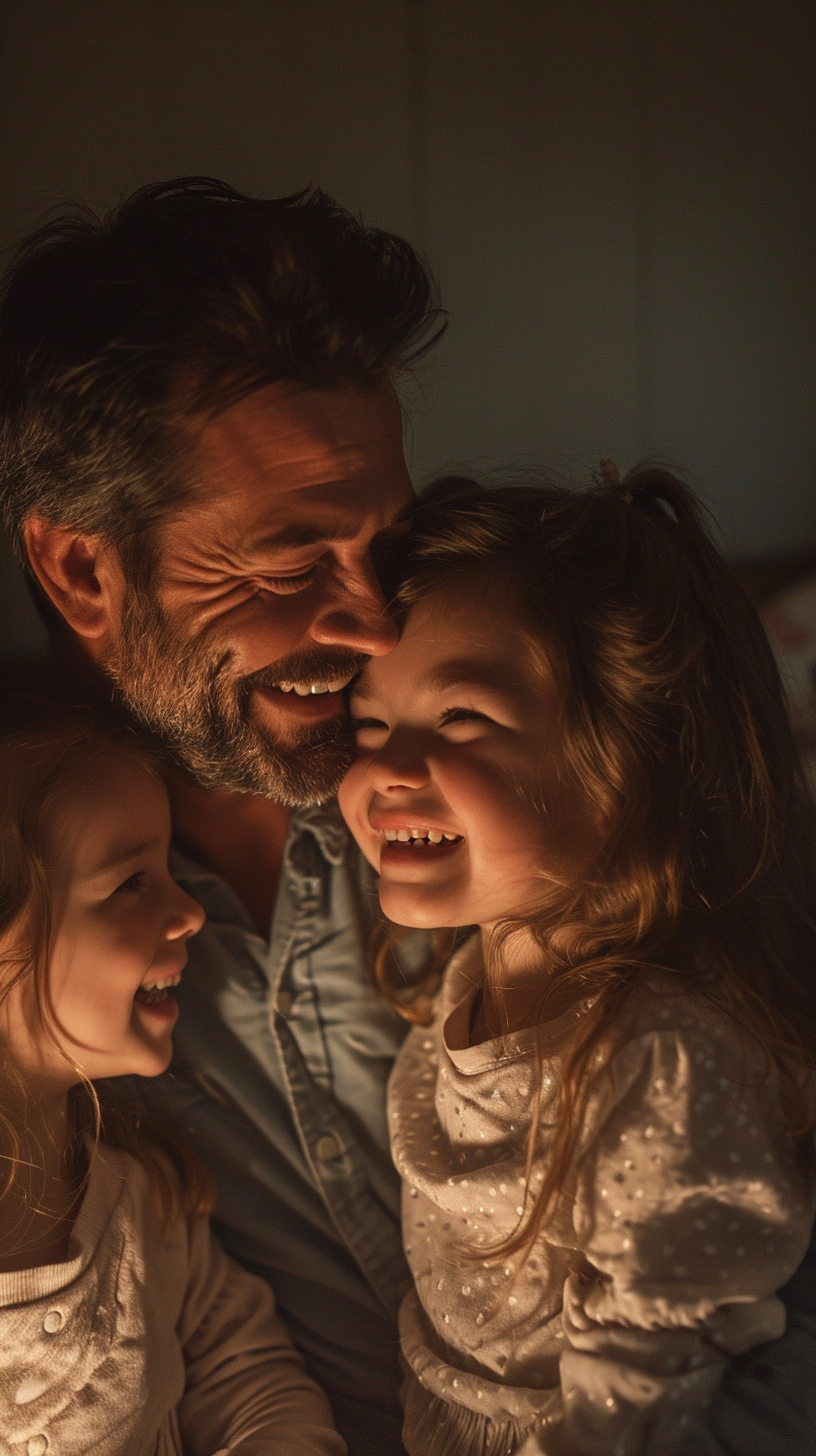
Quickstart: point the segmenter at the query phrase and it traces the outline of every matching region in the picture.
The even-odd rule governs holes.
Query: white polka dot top
[[[730,1355],[782,1334],[785,1310],[775,1292],[799,1265],[809,1241],[814,1211],[813,1177],[787,1151],[773,1077],[725,1016],[654,978],[630,1002],[592,1082],[574,1167],[530,1253],[498,1257],[491,1250],[515,1232],[543,1178],[557,1111],[560,1062],[580,1009],[544,1027],[543,1120],[529,1186],[524,1169],[535,1085],[535,1029],[470,1047],[471,1006],[481,974],[478,936],[456,953],[448,969],[432,1025],[411,1030],[392,1075],[389,1105],[393,1157],[403,1179],[403,1232],[414,1284],[403,1303],[399,1323],[407,1368],[405,1440],[410,1456],[503,1456],[510,1452],[594,1452],[630,1456],[669,1456],[681,1446],[709,1401]]]

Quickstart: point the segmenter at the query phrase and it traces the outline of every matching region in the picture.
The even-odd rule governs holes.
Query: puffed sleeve
[[[784,1333],[785,1309],[775,1292],[792,1276],[808,1247],[814,1208],[812,1177],[787,1150],[773,1079],[730,1026],[707,1027],[690,1016],[668,1030],[654,1030],[626,1042],[597,1079],[584,1126],[592,1130],[579,1155],[573,1225],[583,1264],[566,1282],[563,1314],[565,1346],[560,1365],[565,1420],[560,1437],[570,1451],[591,1456],[673,1456],[703,1417],[730,1358]]]
[[[335,1429],[327,1397],[306,1374],[303,1362],[275,1310],[272,1292],[265,1282],[245,1271],[227,1256],[210,1231],[208,1219],[196,1218],[189,1223],[189,1276],[185,1300],[177,1329],[185,1356],[186,1386],[177,1414],[184,1450],[190,1456],[314,1456],[345,1456],[347,1447]]]
[[[814,1235],[803,1263],[779,1293],[786,1309],[787,1329],[782,1337],[729,1364],[701,1429],[693,1431],[683,1443],[678,1456],[801,1456],[805,1452],[816,1452],[816,1240]]]

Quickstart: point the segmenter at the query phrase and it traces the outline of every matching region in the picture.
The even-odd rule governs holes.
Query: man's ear
[[[44,592],[93,657],[97,657],[118,640],[125,592],[125,582],[119,557],[115,548],[98,536],[86,534],[73,528],[56,525],[37,514],[33,514],[24,522],[23,537],[30,567]]]

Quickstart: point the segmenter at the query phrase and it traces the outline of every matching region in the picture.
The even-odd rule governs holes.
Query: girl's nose
[[[186,939],[197,933],[204,923],[205,913],[201,905],[174,882],[174,901],[166,932],[168,939]]]
[[[392,735],[388,742],[370,759],[367,769],[368,779],[375,791],[383,794],[406,789],[421,789],[427,786],[432,778],[427,759],[422,752],[419,744],[399,735]]]

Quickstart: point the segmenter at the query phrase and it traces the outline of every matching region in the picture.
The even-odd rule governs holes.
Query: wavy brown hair
[[[812,1155],[811,1123],[802,1076],[816,1061],[816,926],[816,839],[813,808],[799,765],[775,661],[755,610],[707,534],[701,506],[690,489],[664,469],[642,465],[621,481],[605,461],[605,476],[587,489],[523,486],[483,489],[470,480],[450,477],[423,496],[401,563],[396,601],[402,611],[433,595],[467,590],[486,575],[503,592],[522,640],[533,647],[560,690],[562,770],[606,826],[601,846],[578,878],[547,889],[547,902],[533,914],[500,927],[487,959],[484,1004],[487,1023],[499,1035],[505,1030],[499,985],[503,939],[521,924],[530,929],[542,955],[541,994],[533,1020],[543,1026],[551,1005],[590,998],[566,1056],[552,1154],[540,1194],[528,1197],[522,1225],[497,1254],[530,1245],[572,1161],[588,1089],[590,1064],[614,1032],[616,1019],[646,971],[659,969],[727,1015],[760,1050],[779,1079],[781,1104],[792,1143]],[[413,1011],[404,986],[390,997],[404,1014],[422,1017],[434,984],[427,980],[414,988]],[[535,1116],[528,1151],[528,1180],[540,1128]],[[379,981],[389,994],[390,979],[382,956]]]
[[[49,965],[54,925],[55,820],[78,777],[90,770],[100,756],[113,750],[130,754],[151,775],[158,767],[127,728],[31,694],[8,692],[0,695],[0,1003],[25,980],[32,986],[32,1012],[39,1034],[62,1051],[49,983]],[[210,1184],[188,1150],[121,1093],[116,1081],[91,1082],[77,1065],[77,1084],[69,1091],[69,1144],[65,1154],[81,1165],[87,1139],[129,1151],[145,1168],[155,1189],[163,1225],[167,1229],[178,1212],[188,1215],[211,1210]],[[22,1178],[36,1179],[37,1172],[21,1158],[22,1132],[11,1106],[26,1084],[0,1043],[0,1202]]]
[[[27,569],[22,527],[33,511],[58,524],[101,535],[119,548],[127,575],[135,586],[144,586],[155,567],[155,528],[196,491],[189,472],[190,427],[272,381],[290,380],[311,388],[374,387],[411,369],[442,333],[446,324],[429,271],[407,241],[363,222],[316,188],[277,198],[254,198],[213,177],[179,177],[140,188],[103,217],[78,204],[59,211],[21,242],[0,281],[0,507],[22,565]],[[52,628],[61,623],[29,572],[34,597]]]

